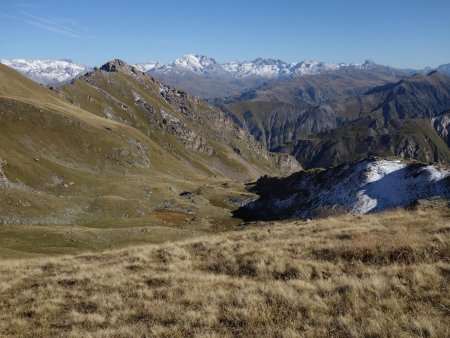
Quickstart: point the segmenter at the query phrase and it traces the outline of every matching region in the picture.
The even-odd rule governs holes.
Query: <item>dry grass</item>
[[[22,261],[0,261],[0,335],[26,337],[55,336],[74,337],[225,336],[286,337],[302,336],[371,337],[445,337],[450,335],[450,267],[449,254],[450,210],[432,209],[407,212],[400,210],[377,215],[328,218],[311,222],[267,223],[251,225],[247,229],[188,241],[80,256]]]

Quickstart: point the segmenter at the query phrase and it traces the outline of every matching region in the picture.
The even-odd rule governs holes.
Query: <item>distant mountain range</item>
[[[180,75],[190,73],[209,75],[228,75],[236,78],[259,77],[274,79],[285,78],[295,76],[321,74],[347,68],[362,69],[369,69],[375,66],[374,61],[366,60],[361,63],[355,63],[351,64],[343,63],[331,63],[306,60],[300,62],[288,63],[281,60],[258,58],[252,61],[237,61],[221,64],[217,63],[213,58],[201,55],[187,54],[166,65],[155,62],[136,64],[135,66],[142,71],[154,73],[170,74],[175,73]]]
[[[29,78],[41,84],[51,85],[64,83],[69,81],[76,77],[85,73],[91,69],[91,67],[85,66],[66,59],[62,60],[33,60],[16,59],[12,60],[0,60],[0,62],[10,67],[15,69]]]
[[[261,83],[260,81],[270,81],[308,75],[326,74],[343,70],[367,70],[374,69],[381,66],[368,59],[360,63],[334,63],[306,60],[290,63],[280,60],[258,58],[252,61],[235,61],[221,64],[212,58],[201,55],[187,54],[167,64],[152,61],[144,63],[139,63],[134,65],[137,69],[146,72],[171,85],[177,85],[186,90],[186,84],[196,80],[200,76],[208,78],[206,82],[211,87],[211,80],[232,80],[237,81],[237,87],[241,90],[237,91],[230,88],[222,92],[203,90],[196,90],[196,86],[190,86],[191,93],[205,98],[222,97],[236,94]],[[94,68],[93,67],[79,64],[69,60],[33,60],[15,59],[13,60],[0,60],[4,64],[15,69],[35,81],[42,84],[56,84],[66,82]],[[411,75],[417,72],[425,73],[436,70],[450,76],[450,64],[445,64],[435,68],[428,68],[421,70],[401,70],[391,67],[384,67],[395,71],[399,71]],[[188,77],[189,81],[183,80]],[[215,82],[213,87],[218,86]],[[231,86],[226,83],[226,87]]]

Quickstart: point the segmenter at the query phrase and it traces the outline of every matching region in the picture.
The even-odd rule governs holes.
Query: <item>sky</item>
[[[71,59],[76,62],[91,66],[100,65],[111,59],[120,58],[130,63],[145,62],[151,60],[167,63],[184,54],[191,53],[210,56],[220,63],[235,60],[252,60],[258,57],[281,59],[288,62],[300,61],[306,59],[331,62],[359,62],[365,59],[371,59],[378,63],[403,68],[421,68],[450,62],[450,0],[358,0],[316,0],[304,1],[272,0],[246,1],[224,0],[220,1],[188,0],[151,1],[55,0],[24,1],[2,0],[0,4],[0,59]]]

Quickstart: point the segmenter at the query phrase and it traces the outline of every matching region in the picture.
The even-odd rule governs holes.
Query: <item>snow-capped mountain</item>
[[[220,69],[220,65],[213,59],[206,56],[190,54],[188,54],[176,59],[172,62],[167,65],[166,69],[175,68],[182,68],[193,72],[200,73],[204,73],[210,71],[216,71]]]
[[[289,64],[281,60],[269,59],[265,59],[259,58],[252,61],[245,61],[243,62],[235,61],[223,64],[222,68],[232,75],[240,78],[254,76],[273,78],[280,77],[284,77],[290,74]]]
[[[194,54],[187,54],[167,64],[151,61],[134,65],[137,69],[155,75],[160,75],[164,81],[166,75],[173,77],[191,75],[213,76],[217,78],[244,79],[254,78],[275,80],[298,76],[323,74],[340,70],[363,69],[373,69],[380,66],[369,60],[358,63],[334,63],[305,60],[298,62],[288,63],[282,60],[257,58],[251,61],[234,61],[220,64],[212,58],[206,56]],[[0,62],[17,70],[37,82],[44,84],[55,84],[68,81],[92,69],[92,67],[79,64],[69,60],[33,60],[15,59],[13,60],[0,60]],[[428,68],[422,72],[426,71],[437,70],[450,76],[450,63],[436,68]]]
[[[446,64],[443,64],[435,68],[428,67],[421,71],[421,73],[428,73],[432,71],[437,71],[444,74],[448,76],[450,76],[450,63]]]
[[[361,63],[350,64],[344,63],[331,63],[306,60],[300,62],[288,63],[281,60],[258,58],[252,61],[236,61],[220,64],[213,59],[203,55],[187,54],[166,65],[162,65],[158,63],[152,62],[144,64],[138,64],[137,67],[142,70],[147,69],[149,72],[157,74],[185,74],[190,72],[195,74],[210,75],[227,75],[238,78],[254,77],[271,78],[284,78],[292,76],[313,75],[336,71],[345,68],[364,69],[368,69],[375,66],[374,62],[367,60]]]
[[[143,72],[146,72],[158,69],[164,66],[164,65],[158,62],[154,61],[150,61],[146,63],[138,63],[134,65],[137,69]]]
[[[90,70],[90,67],[75,63],[70,60],[33,60],[16,59],[12,60],[0,60],[0,62],[10,67],[15,69],[35,81],[42,84],[55,84],[68,81]]]
[[[219,64],[212,58],[206,56],[190,54],[185,55],[167,64],[163,64],[153,61],[146,63],[141,63],[135,64],[136,68],[142,71],[146,72],[150,72],[164,74],[180,74],[178,75],[189,73],[204,74],[223,73],[223,70]]]
[[[450,62],[449,64],[445,64],[441,65],[435,69],[442,73],[448,76],[450,76]]]

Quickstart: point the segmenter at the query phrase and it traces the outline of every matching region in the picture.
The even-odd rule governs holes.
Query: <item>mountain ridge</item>
[[[364,69],[371,69],[377,65],[371,60],[365,60],[360,63],[335,63],[306,60],[288,63],[282,60],[267,58],[269,59],[258,58],[246,61],[234,61],[223,63],[219,63],[214,59],[203,55],[193,54],[187,54],[165,65],[153,62],[136,64],[137,68],[146,69],[153,73],[161,73],[178,72],[180,75],[187,71],[199,74],[226,74],[238,78],[252,77],[275,78],[283,78],[293,76],[311,75],[334,71],[345,68]]]
[[[227,75],[238,78],[255,77],[260,77],[268,79],[283,78],[291,76],[313,75],[325,73],[343,69],[370,69],[378,65],[369,59],[359,63],[329,62],[315,61],[307,59],[295,62],[286,62],[280,59],[258,58],[251,60],[219,63],[213,58],[204,55],[192,54],[186,54],[166,64],[155,61],[143,62],[134,64],[140,71],[165,74],[176,72],[180,74],[191,72],[196,74],[221,75]],[[55,84],[68,81],[83,73],[93,69],[93,66],[87,66],[74,62],[69,59],[53,60],[36,60],[14,59],[10,60],[2,59],[0,62],[12,67],[38,82],[44,84]],[[450,75],[450,64],[444,64],[434,68],[428,67],[422,70],[414,70],[421,73],[437,70]],[[395,67],[388,67],[394,69]]]

